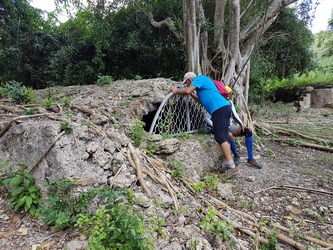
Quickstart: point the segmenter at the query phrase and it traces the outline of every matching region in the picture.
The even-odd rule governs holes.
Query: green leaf
[[[23,179],[19,176],[15,176],[17,177],[12,178],[10,182],[9,181],[9,186],[17,186],[22,183]]]
[[[3,168],[9,164],[9,160],[7,160],[0,165],[0,169]]]
[[[25,188],[23,187],[20,187],[13,189],[10,191],[12,196],[16,196],[22,192]]]
[[[26,204],[30,209],[30,207],[32,203],[32,197],[30,196],[29,195],[26,199]]]

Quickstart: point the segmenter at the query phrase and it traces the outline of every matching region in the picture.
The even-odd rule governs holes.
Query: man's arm
[[[235,122],[241,127],[243,127],[243,124],[240,118],[237,113],[234,105],[232,101],[230,100],[229,102],[231,106],[232,113],[232,117]]]

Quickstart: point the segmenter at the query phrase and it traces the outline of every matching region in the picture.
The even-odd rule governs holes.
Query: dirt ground
[[[255,121],[262,122],[279,127],[304,133],[310,138],[306,140],[309,146],[300,146],[300,136],[290,136],[279,133],[274,133],[269,134],[267,130],[258,129],[255,138],[255,154],[258,162],[264,166],[261,170],[246,166],[246,151],[242,139],[238,139],[238,146],[241,156],[240,173],[228,180],[221,180],[234,183],[234,199],[226,201],[230,206],[256,218],[268,218],[267,221],[261,219],[263,224],[270,223],[278,226],[275,232],[284,232],[292,238],[298,236],[306,235],[308,239],[304,244],[311,244],[317,240],[333,243],[333,153],[311,147],[312,144],[325,146],[318,140],[322,139],[328,143],[327,147],[333,149],[333,109],[328,108],[316,109],[308,109],[297,112],[292,104],[277,104],[258,105],[251,107],[255,114]],[[22,213],[15,213],[9,208],[3,194],[0,198],[0,249],[12,250],[17,249],[36,249],[38,245],[43,249],[63,249],[63,245],[78,235],[72,230],[61,232],[54,231],[50,228],[43,227],[40,221]],[[298,249],[282,243],[279,249]],[[291,141],[276,141],[284,138],[291,139]],[[240,238],[248,236],[238,233]]]

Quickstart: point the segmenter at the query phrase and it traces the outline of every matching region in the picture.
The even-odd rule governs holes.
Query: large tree
[[[239,93],[237,103],[244,108],[247,107],[249,86],[250,58],[253,51],[263,35],[276,19],[281,11],[287,7],[300,2],[300,15],[309,20],[312,0],[299,1],[295,0],[271,0],[263,1],[245,0],[243,1],[237,0],[127,0],[93,0],[88,2],[89,7],[95,8],[97,12],[104,9],[119,8],[125,5],[134,5],[146,14],[153,26],[159,28],[167,26],[177,39],[184,43],[187,52],[188,66],[186,70],[193,71],[199,74],[204,74],[222,80],[228,85],[234,88],[235,91]],[[179,3],[179,8],[183,10],[182,17],[177,13],[168,13],[162,18],[154,13],[156,6],[165,5],[173,5]],[[183,21],[183,26],[179,25],[181,17]],[[77,4],[83,1],[70,1]],[[76,5],[80,8],[84,5]]]

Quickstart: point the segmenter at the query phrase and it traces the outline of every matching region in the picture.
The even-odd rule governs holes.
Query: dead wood
[[[292,145],[296,145],[294,144],[301,146],[317,149],[324,151],[331,152],[333,152],[333,148],[328,147],[311,143],[306,142],[302,141],[296,141],[292,139],[285,138],[273,138],[274,141],[284,142],[289,144]]]
[[[144,181],[142,173],[142,168],[139,160],[138,157],[137,153],[136,153],[134,148],[130,141],[128,144],[128,148],[130,152],[130,156],[132,157],[134,164],[136,167],[137,176],[139,180],[139,182],[144,192],[148,194],[149,195],[151,194],[150,190],[149,190]]]
[[[323,247],[333,247],[333,243],[326,242],[319,239],[308,236],[301,233],[297,234],[297,236],[301,238],[314,243]],[[273,225],[277,228],[282,230],[288,233],[289,234],[294,233],[293,230],[291,230],[283,226],[274,223]]]
[[[124,162],[117,172],[114,177],[111,183],[110,182],[110,187],[111,189],[117,177],[126,164]]]
[[[15,113],[20,111],[21,110],[13,106],[1,105],[0,106],[0,110],[4,110],[12,113]]]
[[[286,129],[279,127],[267,124],[268,123],[258,122],[255,125],[261,128],[264,128],[272,132],[278,133],[282,133],[284,134],[297,136],[302,138],[317,142],[317,143],[319,142],[323,144],[328,145],[328,144],[325,140],[318,138],[314,138],[300,132],[299,132],[292,130]]]
[[[0,136],[1,138],[12,125],[14,122],[18,122],[18,120],[23,119],[39,117],[44,116],[50,115],[49,113],[45,113],[43,114],[39,114],[23,116],[19,116],[14,118],[9,121],[6,125],[0,132]]]
[[[286,189],[306,191],[318,193],[322,194],[327,195],[333,196],[333,193],[331,192],[324,191],[320,190],[311,189],[309,188],[293,186],[285,185],[283,186],[275,186],[269,187],[265,189],[260,190],[253,192],[256,194],[261,192],[265,192],[269,190],[276,189]]]
[[[76,109],[84,113],[86,113],[90,115],[91,115],[95,112],[93,110],[86,108],[75,105],[72,105],[71,104],[70,109]]]
[[[45,157],[53,147],[55,144],[65,133],[63,130],[60,134],[58,134],[49,146],[42,155],[33,166],[29,172],[29,173],[33,173],[33,172],[35,169],[39,164]]]

